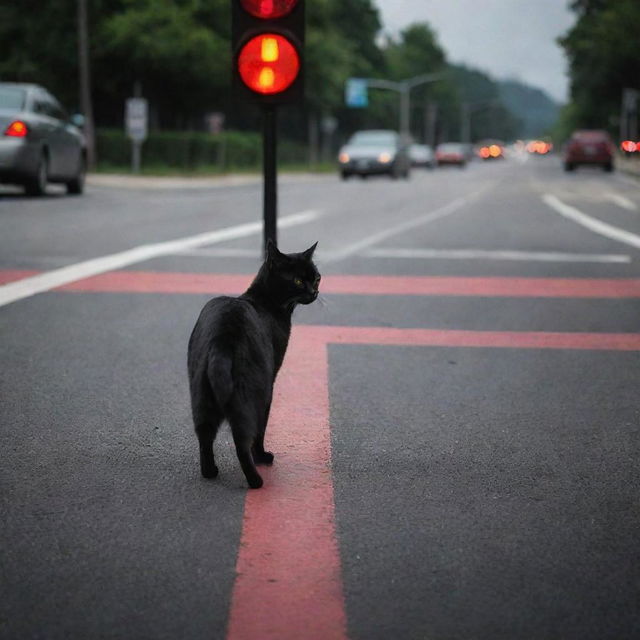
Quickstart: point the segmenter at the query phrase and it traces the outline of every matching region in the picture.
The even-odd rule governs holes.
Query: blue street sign
[[[345,99],[347,106],[355,108],[363,108],[368,106],[368,101],[367,80],[359,78],[351,78],[347,80],[345,88]]]

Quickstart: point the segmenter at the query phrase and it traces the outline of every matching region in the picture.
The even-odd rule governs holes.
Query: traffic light
[[[237,97],[263,104],[278,104],[301,101],[304,95],[303,70],[304,24],[304,0],[232,0],[232,29],[233,83],[234,93]]]

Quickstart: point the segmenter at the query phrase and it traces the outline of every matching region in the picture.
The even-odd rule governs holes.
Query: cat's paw
[[[255,476],[248,477],[247,480],[248,484],[251,489],[258,489],[262,487],[263,485],[263,481],[262,477],[258,474],[255,474]]]
[[[254,460],[255,464],[260,465],[269,465],[273,464],[274,458],[274,454],[268,451],[264,451],[259,453],[254,453]]]
[[[213,479],[217,477],[219,472],[218,467],[214,464],[212,465],[201,466],[201,473],[203,477],[209,479]]]

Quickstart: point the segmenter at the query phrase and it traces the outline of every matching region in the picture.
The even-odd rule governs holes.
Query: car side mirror
[[[70,117],[70,122],[75,126],[79,128],[83,128],[85,124],[86,120],[83,114],[75,114]]]

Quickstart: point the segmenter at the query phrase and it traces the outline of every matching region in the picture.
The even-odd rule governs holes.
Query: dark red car
[[[465,145],[458,143],[442,143],[436,147],[435,155],[438,166],[447,165],[456,165],[463,169],[466,165],[467,159]]]
[[[566,171],[573,171],[578,165],[600,165],[604,170],[609,172],[613,170],[614,146],[609,134],[605,131],[601,130],[578,130],[573,133],[565,148],[564,157],[564,167]]]

